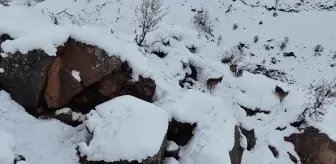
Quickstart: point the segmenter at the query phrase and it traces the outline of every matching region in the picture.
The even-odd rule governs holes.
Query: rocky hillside
[[[335,76],[336,62],[335,35],[336,24],[331,21],[336,15],[335,1],[327,0],[277,0],[273,1],[259,0],[210,1],[202,0],[155,0],[136,1],[126,0],[0,0],[0,164],[218,164],[321,164],[336,164],[336,132],[334,128],[336,112],[336,81]]]

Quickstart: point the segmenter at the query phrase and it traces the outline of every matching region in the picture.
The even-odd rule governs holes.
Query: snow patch
[[[73,77],[74,78],[79,82],[81,82],[80,73],[80,72],[74,70],[73,69],[71,73]]]
[[[163,164],[179,164],[179,163],[175,158],[171,157],[165,159]]]
[[[179,146],[173,141],[168,141],[167,145],[167,149],[165,150],[170,151],[175,151],[179,149]]]
[[[14,162],[15,155],[14,151],[15,147],[15,142],[12,136],[7,132],[1,129],[0,130],[0,163],[3,164],[12,164],[13,160]]]

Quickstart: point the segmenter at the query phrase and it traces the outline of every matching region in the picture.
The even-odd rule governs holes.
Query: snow
[[[165,159],[163,164],[179,164],[179,163],[175,158],[171,157]]]
[[[71,75],[72,73],[73,78],[77,80],[79,83],[80,81],[81,83],[80,72],[73,70],[72,69]]]
[[[78,160],[75,148],[78,143],[86,140],[87,134],[83,126],[81,126],[74,128],[64,124],[57,120],[52,119],[50,120],[38,120],[30,115],[19,105],[11,99],[9,94],[4,91],[0,91],[0,123],[2,131],[5,131],[11,135],[15,142],[15,154],[23,155],[29,163],[40,164],[56,164],[60,163],[67,164],[75,164]],[[13,147],[12,140],[6,141],[8,145]]]
[[[167,149],[165,150],[170,151],[175,151],[179,149],[178,145],[173,141],[168,141],[167,145]]]
[[[154,105],[129,95],[118,97],[97,106],[96,111],[92,111],[87,115],[88,119],[86,125],[91,132],[93,132],[93,138],[87,146],[85,142],[80,144],[80,152],[86,155],[88,160],[95,161],[116,162],[114,161],[125,160],[131,161],[136,160],[140,162],[148,157],[152,157],[158,153],[163,142],[168,126],[168,115],[164,110]]]
[[[15,155],[14,150],[15,146],[15,142],[11,135],[7,132],[1,129],[0,130],[0,163],[5,164],[10,164],[14,161]]]
[[[336,16],[335,9],[321,11],[318,3],[333,5],[333,1],[325,0],[318,1],[308,0],[298,6],[296,1],[285,0],[279,1],[278,9],[297,9],[298,13],[277,12],[278,16],[273,18],[273,13],[264,8],[274,6],[274,1],[260,0],[240,1],[216,1],[194,0],[181,1],[173,0],[163,0],[171,10],[155,31],[151,32],[145,40],[149,46],[140,48],[133,42],[135,23],[134,8],[140,1],[112,1],[100,0],[90,1],[46,0],[28,7],[23,6],[24,0],[13,0],[10,7],[0,7],[0,23],[0,34],[8,33],[14,40],[1,43],[1,56],[5,57],[16,51],[25,53],[33,49],[41,49],[50,55],[56,55],[56,47],[65,43],[69,37],[84,43],[98,46],[103,49],[110,55],[116,55],[127,61],[133,69],[133,77],[136,81],[139,75],[153,78],[157,85],[154,102],[156,110],[147,116],[153,117],[160,111],[165,110],[170,120],[174,118],[180,122],[197,123],[192,140],[185,146],[180,148],[181,158],[178,162],[172,158],[166,159],[165,164],[230,163],[228,153],[233,148],[234,126],[238,124],[249,130],[254,129],[257,140],[253,151],[244,151],[242,163],[276,164],[291,163],[287,153],[288,151],[299,159],[292,144],[284,141],[283,137],[299,131],[289,124],[297,120],[297,116],[304,110],[302,106],[306,101],[307,87],[312,80],[323,78],[330,79],[335,76],[335,67],[330,66],[336,63],[334,43],[336,36],[335,30],[336,24],[330,21]],[[159,135],[142,136],[148,133],[133,135],[137,132],[121,131],[123,121],[131,126],[141,126],[122,117],[128,114],[128,109],[122,112],[115,108],[102,109],[104,105],[98,106],[96,111],[92,111],[86,125],[95,133],[95,137],[88,146],[84,143],[85,133],[76,128],[68,127],[55,120],[37,120],[24,113],[23,109],[10,99],[6,92],[1,92],[0,106],[0,125],[8,125],[1,128],[11,134],[17,143],[15,150],[27,157],[30,163],[39,164],[74,163],[76,158],[74,148],[79,142],[82,149],[92,159],[142,159],[155,153],[162,141],[165,127],[159,130],[159,125],[166,125],[167,121],[152,119],[143,122],[148,123],[156,120],[155,124],[137,128],[141,130],[152,126],[150,135],[155,132]],[[220,62],[225,53],[240,42],[245,43],[247,48],[243,48],[246,55],[242,64],[249,68],[255,68],[258,63],[268,69],[276,69],[288,73],[279,81],[273,80],[261,75],[252,74],[245,70],[242,77],[237,78],[232,75],[227,65]],[[191,19],[195,13],[190,10],[202,7],[209,9],[214,31],[214,43],[208,40],[194,28]],[[335,103],[328,106],[327,114],[322,122],[308,120],[309,124],[317,127],[336,142],[335,121],[336,110]],[[191,73],[190,65],[195,66],[198,72],[194,85],[189,85],[190,89],[180,88],[179,83],[187,73]],[[206,79],[223,76],[223,81],[217,85],[212,95],[206,88]],[[274,93],[276,84],[291,92],[281,103]],[[239,105],[255,110],[259,108],[270,112],[269,114],[258,113],[254,116],[248,116]],[[130,117],[135,116],[133,112],[140,108],[139,103],[128,103],[120,109],[132,108]],[[320,56],[314,56],[314,47],[320,43],[324,49]],[[290,39],[287,46],[282,52],[278,46],[286,36]],[[279,158],[274,158],[267,145],[273,145],[279,152]],[[167,57],[161,58],[150,52],[160,50],[166,53]],[[284,57],[283,52],[293,52],[297,57]],[[186,47],[197,46],[197,53],[191,53]],[[50,15],[58,17],[59,25],[54,25]],[[56,113],[71,113],[71,109],[65,108]],[[141,105],[141,112],[151,110],[153,106],[146,108]],[[118,101],[112,100],[107,102],[119,107]],[[241,146],[246,147],[246,138],[242,137]],[[79,114],[72,113],[74,119],[83,117]],[[163,45],[160,40],[169,41],[169,46]],[[233,23],[239,26],[237,30],[232,30]],[[222,36],[221,44],[217,44],[218,36]],[[260,39],[256,44],[253,39],[256,35]],[[116,135],[113,140],[106,139],[110,135]],[[276,130],[277,127],[287,127],[282,131]],[[276,65],[271,62],[272,58],[276,58]],[[124,145],[116,148],[110,144]],[[40,150],[48,144],[47,151]],[[139,150],[141,146],[151,148]],[[138,140],[151,141],[134,143]],[[119,111],[112,114],[108,114],[109,111]],[[99,146],[103,148],[102,152],[98,150]],[[107,131],[110,127],[115,131]],[[226,13],[229,7],[231,11]],[[272,48],[265,50],[267,46]]]
[[[234,127],[236,123],[234,116],[233,108],[227,105],[225,101],[218,97],[212,97],[199,91],[191,90],[187,90],[187,91],[176,94],[167,95],[154,103],[167,110],[171,117],[180,122],[197,123],[196,130],[192,139],[186,147],[181,149],[183,155],[180,160],[180,164],[189,164],[214,163],[212,164],[221,163],[230,163],[229,152],[232,149],[234,141]]]

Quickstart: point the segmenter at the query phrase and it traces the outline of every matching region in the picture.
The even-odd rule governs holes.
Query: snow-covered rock
[[[97,106],[96,111],[92,111],[87,115],[88,119],[86,125],[89,131],[93,133],[93,137],[89,144],[81,143],[79,148],[82,154],[87,156],[88,161],[103,161],[108,162],[125,161],[136,161],[140,162],[149,158],[154,158],[154,160],[159,160],[163,150],[161,150],[165,144],[165,137],[168,126],[168,115],[164,110],[157,106],[131,96],[124,96],[118,97]]]

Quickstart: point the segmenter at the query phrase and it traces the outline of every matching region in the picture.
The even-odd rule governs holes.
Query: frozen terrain
[[[9,34],[15,40],[2,42],[1,47],[4,52],[1,56],[18,51],[25,53],[33,49],[41,49],[53,57],[56,53],[56,47],[63,44],[70,36],[86,43],[95,45],[106,50],[111,55],[118,55],[124,60],[129,61],[134,71],[134,79],[139,74],[153,78],[157,84],[154,106],[164,111],[168,116],[182,122],[198,123],[193,138],[187,145],[181,148],[181,158],[177,161],[171,158],[165,160],[165,164],[201,164],[208,163],[215,164],[230,163],[229,153],[234,143],[234,125],[240,125],[246,129],[255,129],[256,145],[251,151],[244,151],[242,163],[277,164],[292,163],[287,154],[288,151],[299,159],[292,144],[283,140],[283,137],[299,131],[290,125],[303,111],[303,106],[308,100],[306,96],[308,92],[307,88],[312,81],[323,78],[330,80],[335,77],[336,65],[336,50],[334,44],[336,40],[336,24],[332,20],[336,17],[333,1],[323,0],[309,0],[299,5],[300,1],[280,0],[276,18],[271,8],[275,5],[275,1],[263,0],[223,0],[217,1],[195,0],[164,0],[165,4],[170,10],[157,29],[149,34],[146,40],[147,48],[137,46],[134,42],[134,30],[137,26],[134,9],[141,1],[129,0],[48,0],[38,3],[32,0],[12,0],[9,7],[0,6],[0,34]],[[0,91],[0,163],[9,164],[16,154],[23,154],[30,164],[78,164],[76,149],[79,143],[85,142],[88,135],[83,125],[74,128],[66,125],[57,120],[43,120],[37,119],[26,113],[20,105],[12,101],[8,93]],[[240,43],[244,44],[245,57],[242,63],[245,67],[242,78],[233,76],[228,66],[221,61],[231,49]],[[328,112],[321,123],[309,120],[310,124],[318,127],[332,139],[336,140],[335,122],[336,104],[334,103],[327,107]],[[213,28],[213,35],[208,38],[196,28],[192,21],[193,16],[202,8],[208,9]],[[186,74],[193,71],[190,65],[197,68],[197,80],[192,80],[193,86],[181,88],[179,84]],[[258,65],[285,73],[269,79],[260,72],[252,72]],[[205,88],[207,79],[223,76],[223,81],[216,86],[215,90],[211,93]],[[274,94],[276,84],[291,92],[282,103]],[[242,107],[257,108],[268,112],[249,116]],[[276,147],[279,152],[279,157],[275,158],[269,149],[269,145]],[[131,152],[135,156],[153,155],[152,151]],[[73,70],[73,77],[80,82],[80,72]],[[163,58],[156,56],[153,51],[159,51],[165,54]],[[288,37],[288,42],[284,48],[279,45]],[[101,104],[97,109],[96,114],[103,111]],[[125,159],[127,153],[118,155],[118,157]],[[196,52],[189,51],[192,46],[196,47]],[[285,56],[292,51],[295,56]],[[132,102],[137,105],[134,99],[124,104]],[[281,131],[275,129],[279,127],[285,129]],[[104,129],[104,124],[100,124],[100,128]],[[316,49],[319,45],[324,48]],[[0,74],[4,70],[0,67]]]

